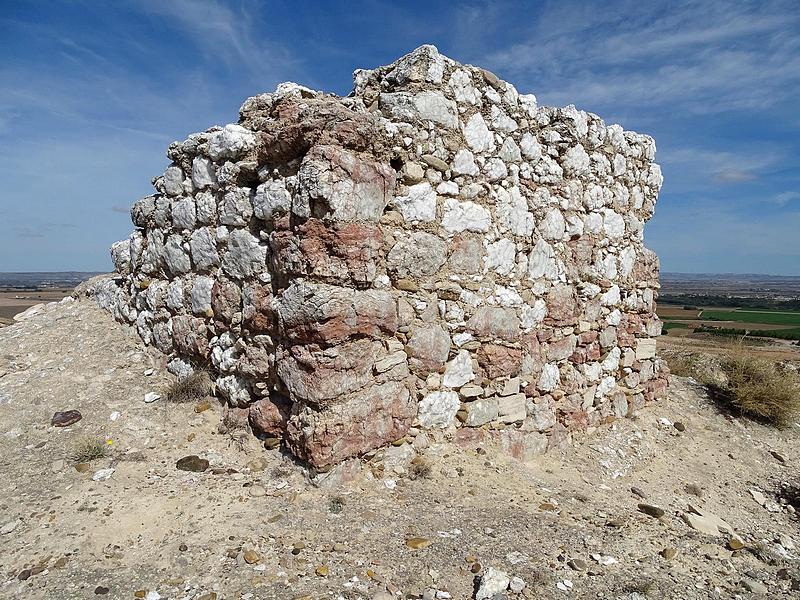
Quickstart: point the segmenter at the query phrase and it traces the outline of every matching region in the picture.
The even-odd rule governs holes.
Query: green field
[[[689,334],[695,333],[722,336],[743,336],[779,339],[794,341],[800,340],[800,311],[752,308],[748,307],[736,308],[713,306],[706,308],[699,306],[680,305],[659,306],[659,316],[663,323],[663,333],[667,334],[674,330],[676,335],[687,335],[686,328],[690,330]]]
[[[662,326],[662,331],[668,331],[672,329],[677,329],[681,328],[685,329],[690,326],[686,323],[676,322],[664,322]],[[666,321],[665,320],[662,316],[662,321]]]
[[[745,323],[779,325],[796,325],[800,326],[800,312],[787,312],[742,310],[704,309],[701,314],[700,319],[704,320],[721,321],[732,321]]]

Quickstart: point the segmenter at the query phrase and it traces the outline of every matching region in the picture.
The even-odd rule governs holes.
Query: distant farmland
[[[709,307],[690,305],[679,306],[668,304],[660,304],[657,311],[659,316],[664,322],[663,332],[672,336],[691,336],[698,334],[729,336],[740,336],[745,335],[792,340],[800,340],[800,311],[785,310],[781,311],[725,308],[717,306]]]
[[[782,325],[795,325],[800,326],[800,312],[755,311],[751,310],[731,310],[705,309],[701,311],[700,318],[704,320],[721,321],[733,321],[747,323]]]

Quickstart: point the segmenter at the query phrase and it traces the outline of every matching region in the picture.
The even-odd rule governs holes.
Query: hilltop
[[[219,428],[223,408],[216,400],[180,405],[143,401],[149,392],[163,394],[173,379],[164,369],[164,358],[143,345],[132,329],[118,325],[90,300],[68,300],[31,309],[20,322],[0,331],[0,473],[6,483],[0,492],[2,551],[0,596],[11,598],[296,598],[471,598],[477,578],[491,566],[525,582],[522,592],[507,592],[508,598],[622,598],[797,597],[800,578],[797,563],[798,525],[789,484],[797,485],[797,426],[785,432],[723,414],[699,386],[688,379],[671,376],[669,397],[642,410],[637,417],[606,425],[546,455],[526,456],[525,448],[493,446],[476,435],[448,443],[431,436],[425,446],[404,444],[349,461],[315,480],[287,455],[264,449],[253,436],[233,424]],[[77,468],[70,455],[85,436],[107,442],[108,455]],[[177,470],[176,461],[190,454],[209,460],[209,469],[198,473]],[[67,428],[51,426],[54,412],[78,409],[84,418]],[[730,527],[736,532],[709,534],[689,527],[684,518],[709,527]]]

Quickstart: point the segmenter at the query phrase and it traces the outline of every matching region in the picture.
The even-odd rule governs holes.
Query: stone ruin
[[[111,248],[117,276],[98,285],[95,298],[120,321],[134,325],[142,339],[170,357],[169,370],[181,377],[200,367],[208,370],[231,409],[247,413],[255,432],[281,441],[291,454],[320,469],[402,439],[494,439],[519,457],[568,442],[570,435],[630,415],[667,392],[667,368],[655,355],[655,339],[662,327],[654,311],[658,277],[658,257],[643,245],[643,224],[651,217],[662,180],[653,140],[576,109],[544,107],[486,70],[457,63],[425,45],[388,66],[354,72],[354,90],[344,98],[289,83],[244,101],[237,124],[214,127],[169,146],[170,167],[153,181],[156,193],[137,201],[131,211],[135,232]]]

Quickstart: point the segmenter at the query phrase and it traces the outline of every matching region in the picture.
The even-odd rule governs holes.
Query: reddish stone
[[[558,404],[558,410],[562,413],[571,413],[583,410],[583,399],[581,395],[577,394],[571,394],[564,397]]]
[[[564,413],[561,419],[566,428],[571,431],[580,431],[585,432],[589,425],[589,418],[587,413],[584,409],[572,412]]]
[[[455,444],[462,448],[471,449],[475,449],[486,442],[486,430],[482,428],[472,427],[462,427],[455,431],[454,440]]]
[[[599,335],[598,331],[590,331],[579,334],[579,345],[587,345],[597,340]]]
[[[572,355],[576,348],[577,336],[569,335],[557,341],[550,343],[547,350],[547,360],[552,362],[564,360]]]
[[[179,315],[172,318],[172,324],[173,338],[175,346],[182,354],[194,355],[206,358],[209,353],[209,345],[207,337],[207,329],[204,319],[194,317],[187,315]]]
[[[484,252],[481,237],[475,234],[465,233],[455,235],[450,245],[451,254],[448,263],[451,272],[471,275],[482,273],[482,257]]]
[[[479,337],[486,338],[497,338],[507,340],[514,340],[519,336],[520,326],[519,318],[514,310],[509,308],[485,306],[479,308],[466,324],[466,329]]]
[[[403,437],[416,416],[417,410],[416,401],[401,382],[390,381],[382,384],[370,386],[348,396],[338,398],[337,402],[318,411],[308,407],[295,409],[288,422],[286,434],[286,442],[291,451],[299,458],[318,468],[335,464],[345,459],[357,456]]]
[[[526,355],[534,356],[538,357],[541,353],[541,345],[536,333],[529,333],[527,334],[523,334],[519,339],[519,341],[523,350]]]
[[[359,222],[328,225],[317,219],[312,218],[302,224],[294,231],[282,231],[273,233],[270,238],[270,242],[276,274],[286,276],[305,276],[333,282],[351,281],[357,283],[368,283],[374,279],[382,263],[382,255],[383,234],[378,224]]]
[[[649,402],[665,397],[668,390],[668,380],[664,378],[653,378],[643,384],[645,400]]]
[[[588,353],[589,351],[587,347],[578,347],[569,358],[569,361],[574,364],[583,364],[589,362]]]
[[[476,357],[480,366],[483,368],[487,376],[491,379],[504,376],[514,376],[518,374],[520,370],[522,359],[522,350],[496,344],[484,344],[476,351]]]
[[[258,381],[265,382],[271,381],[274,368],[274,358],[270,348],[265,348],[252,342],[245,346],[243,354],[239,358],[238,372],[242,375]]]
[[[244,327],[254,333],[274,333],[276,328],[276,317],[272,304],[273,295],[271,286],[256,283],[246,285],[242,291],[242,323]]]
[[[397,304],[389,292],[378,290],[359,290],[322,284],[299,282],[289,286],[277,299],[279,323],[283,333],[289,340],[299,343],[317,342],[332,345],[341,343],[351,338],[364,336],[379,338],[394,334],[398,326]]]
[[[56,427],[66,427],[78,422],[82,419],[82,414],[77,410],[69,410],[67,411],[59,411],[54,414],[51,420],[51,424]]]
[[[450,336],[439,324],[425,326],[414,327],[407,345],[407,350],[409,354],[409,362],[415,373],[424,376],[431,372],[438,372],[448,359],[451,343]]]
[[[617,345],[624,348],[627,347],[631,347],[635,345],[635,336],[627,331],[618,328],[617,333]]]
[[[540,455],[546,452],[548,443],[548,439],[544,434],[537,432],[522,431],[514,428],[507,428],[493,434],[494,438],[499,440],[501,449],[513,458],[520,461],[525,461],[532,460],[535,456]]]
[[[324,98],[305,98],[301,100],[288,100],[269,108],[252,103],[242,111],[242,124],[249,129],[260,131],[258,153],[259,162],[284,163],[303,156],[314,144],[331,144],[362,151],[370,149],[379,154],[382,142],[385,138],[375,116],[369,113],[357,113],[342,105],[338,99]]]
[[[360,339],[338,346],[333,354],[313,345],[292,347],[289,354],[278,362],[277,373],[289,392],[292,400],[305,402],[317,407],[324,406],[337,401],[339,397],[355,392],[369,385],[375,378],[372,369],[375,362],[386,353],[379,341]]]
[[[215,322],[227,325],[231,323],[235,314],[241,311],[241,294],[240,287],[235,283],[226,279],[218,278],[214,283],[212,290],[212,308],[214,315]]]
[[[548,443],[548,451],[554,449],[563,449],[569,447],[571,444],[571,437],[570,433],[564,425],[559,422],[557,422],[551,431]]]
[[[249,406],[249,422],[253,429],[259,432],[269,434],[275,436],[280,436],[284,431],[291,412],[291,403],[288,398],[275,394],[274,396],[262,398]]]
[[[560,327],[574,325],[577,321],[580,310],[577,295],[575,289],[569,285],[561,284],[553,287],[548,293],[545,298],[547,306],[547,315],[544,321],[549,324]]]

